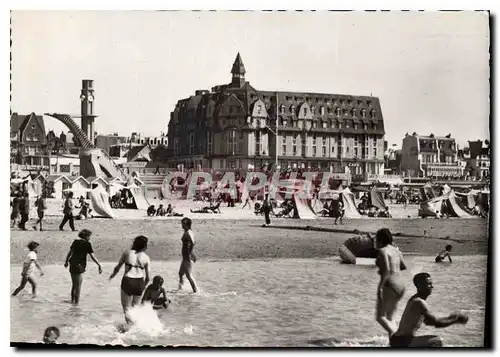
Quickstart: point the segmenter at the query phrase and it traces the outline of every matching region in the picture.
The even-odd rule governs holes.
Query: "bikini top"
[[[129,268],[129,271],[132,267],[133,268],[145,269],[146,268],[140,265],[134,264],[136,265],[125,262],[125,266]],[[134,251],[134,252],[137,256],[137,252]]]

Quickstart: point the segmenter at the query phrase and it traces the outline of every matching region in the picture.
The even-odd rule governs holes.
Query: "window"
[[[312,149],[312,156],[316,156],[316,146],[313,146]]]
[[[257,155],[260,155],[261,149],[261,134],[258,130],[256,133],[255,131],[255,151]]]
[[[316,109],[313,105],[313,107],[311,107],[311,111],[314,116],[316,113]]]
[[[297,156],[297,136],[294,136],[292,140],[292,147],[294,157],[296,154]]]
[[[305,155],[306,153],[306,136],[304,135],[301,139],[301,146],[302,154]]]
[[[320,115],[324,115],[325,114],[325,110],[323,106],[321,106],[320,109]]]
[[[285,156],[286,156],[286,136],[283,136],[282,139],[282,155]]]
[[[341,110],[338,106],[335,111],[337,117],[340,117],[341,113]]]
[[[358,128],[358,124],[356,123],[355,122],[353,126],[356,131]]]
[[[179,138],[174,138],[174,152],[175,156],[178,156],[180,153],[180,143]]]
[[[366,130],[368,129],[368,125],[366,124],[363,125],[365,131]]]
[[[262,108],[261,104],[258,104],[257,109],[257,114],[260,115],[261,114],[261,110]]]
[[[366,118],[366,109],[362,109],[361,112],[361,114],[362,118]]]
[[[189,154],[194,154],[194,133],[190,133],[190,145]]]
[[[208,156],[212,155],[213,151],[213,133],[209,132],[208,134],[207,132],[207,154]]]
[[[280,108],[280,114],[284,114],[285,113],[285,109],[284,105],[281,105]]]
[[[317,122],[313,121],[312,126],[313,128],[317,128]]]
[[[237,134],[235,129],[232,129],[229,134],[230,134],[230,150],[231,150],[230,154],[234,154],[233,155],[238,152],[237,139]]]
[[[322,126],[322,127],[326,129],[327,127],[327,122],[323,121]]]
[[[314,134],[312,140],[312,145],[315,146],[316,146],[317,141],[316,134]]]
[[[350,128],[350,123],[351,122],[347,121],[345,123],[346,128]]]
[[[328,156],[326,154],[326,147],[322,147],[322,156],[324,157]]]
[[[326,146],[327,144],[327,138],[323,136],[322,139],[322,146]]]
[[[299,129],[303,129],[304,125],[304,121],[302,120],[298,120],[298,127]]]
[[[377,129],[377,124],[375,123],[372,124],[372,129],[375,130]]]
[[[307,108],[306,109],[304,106],[303,111],[304,114],[302,115],[307,116],[308,112]]]
[[[370,114],[371,118],[376,118],[376,112],[373,108],[373,110],[371,110]]]
[[[373,158],[376,158],[377,156],[377,149],[375,146],[373,149]]]
[[[343,112],[344,116],[348,116],[349,115],[349,111],[346,109],[345,108]]]
[[[352,109],[351,114],[353,117],[356,117],[356,109]]]
[[[295,112],[295,107],[293,104],[290,108],[290,112],[293,113]]]

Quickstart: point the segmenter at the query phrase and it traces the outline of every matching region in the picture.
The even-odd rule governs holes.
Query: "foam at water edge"
[[[129,316],[133,323],[132,327],[130,328],[129,332],[139,332],[151,336],[157,336],[164,331],[164,327],[159,318],[155,310],[154,311],[151,304],[145,304],[143,305],[135,306],[129,310]]]

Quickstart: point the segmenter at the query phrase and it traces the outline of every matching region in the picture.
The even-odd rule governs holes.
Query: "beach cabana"
[[[46,177],[46,181],[49,188],[49,194],[53,198],[59,199],[63,199],[63,191],[72,187],[72,183],[68,177],[63,175],[50,175]]]

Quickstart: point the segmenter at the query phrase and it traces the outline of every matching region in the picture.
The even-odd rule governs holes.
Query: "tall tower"
[[[81,97],[80,95],[81,105],[81,124],[83,132],[86,134],[90,141],[94,144],[95,140],[94,133],[95,132],[94,119],[97,117],[94,113],[94,97],[93,80],[84,79],[82,82]]]
[[[239,51],[233,64],[231,72],[232,74],[232,80],[231,85],[233,86],[242,87],[245,82],[245,76],[246,70],[245,70]]]

